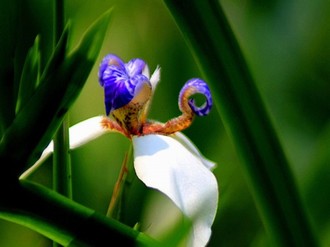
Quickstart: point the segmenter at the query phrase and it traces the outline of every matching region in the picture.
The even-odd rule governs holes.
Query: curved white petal
[[[96,116],[83,121],[76,124],[69,128],[70,150],[77,148],[93,140],[106,133],[111,131],[102,127],[101,122],[103,118],[102,116]],[[35,164],[33,165],[19,177],[22,178],[26,177],[36,169],[52,154],[54,149],[54,144],[52,140],[44,150],[42,154]]]
[[[109,133],[109,130],[102,127],[101,122],[103,118],[103,116],[96,116],[83,121],[76,124],[69,128],[70,145],[70,149],[74,149],[79,147],[97,138],[106,133]]]
[[[177,132],[172,135],[171,136],[178,141],[183,145],[191,152],[200,158],[203,164],[208,168],[212,170],[213,169],[216,167],[216,163],[204,157],[193,143],[189,138],[182,133],[181,132]]]
[[[157,189],[169,197],[182,211],[187,216],[193,221],[193,226],[191,238],[191,246],[205,246],[210,238],[211,232],[211,226],[214,220],[217,208],[218,198],[218,187],[216,179],[212,172],[205,166],[203,157],[198,156],[199,152],[196,148],[188,148],[177,140],[169,136],[153,135],[132,138],[134,149],[134,166],[138,177],[149,187]]]
[[[110,132],[110,130],[102,127],[101,122],[103,118],[102,116],[96,116],[83,121],[76,124],[69,128],[70,148],[71,150],[79,147],[97,138],[106,133]],[[53,152],[54,146],[53,141],[50,142],[50,143],[43,152],[41,156],[41,158],[48,155]]]

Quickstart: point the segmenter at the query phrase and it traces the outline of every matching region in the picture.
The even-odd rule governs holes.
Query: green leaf
[[[28,162],[34,162],[51,139],[62,120],[65,114],[78,96],[94,64],[100,49],[106,32],[110,17],[110,11],[107,11],[89,28],[83,37],[80,45],[70,54],[64,56],[64,60],[62,59],[64,46],[66,48],[66,43],[67,31],[65,31],[53,56],[41,78],[40,84],[35,93],[16,117],[11,125],[4,134],[0,147],[0,156],[9,162],[1,162],[1,165],[8,164],[13,164],[4,168],[17,178]]]
[[[0,139],[6,128],[10,125],[15,115],[15,105],[14,82],[14,56],[17,40],[18,18],[19,14],[17,10],[18,10],[20,5],[18,0],[11,1],[0,1],[0,45],[1,49],[0,58]]]
[[[34,162],[38,155],[48,143],[59,125],[62,121],[65,114],[79,94],[96,60],[106,32],[111,12],[107,11],[87,31],[78,47],[70,54],[63,52],[66,45],[66,38],[67,31],[65,31],[49,64],[44,72],[39,85],[29,101],[21,109],[12,123],[5,133],[0,144],[0,163],[2,171],[0,175],[0,217],[27,226],[64,245],[77,246],[101,246],[105,243],[119,242],[128,246],[142,245],[147,246],[157,246],[158,244],[146,236],[116,221],[109,219],[54,192],[37,185],[24,181],[18,182],[17,178],[29,161]]]
[[[40,50],[42,55],[41,60],[41,67],[43,67],[45,62],[50,55],[53,46],[52,42],[47,42],[52,40],[52,32],[49,32],[52,22],[52,8],[49,7],[48,1],[31,1],[14,0],[10,1],[0,1],[0,45],[1,49],[0,58],[0,137],[4,133],[7,128],[12,122],[15,117],[16,104],[19,86],[22,70],[26,57],[28,51],[32,45],[36,36],[40,34],[43,42],[40,42]]]
[[[21,77],[16,105],[16,113],[18,113],[21,109],[27,102],[32,96],[35,90],[39,83],[40,75],[40,61],[39,40],[39,36],[37,36],[33,45],[28,52],[24,65]]]
[[[96,60],[100,50],[102,44],[104,39],[105,33],[108,27],[108,23],[109,23],[112,10],[113,9],[110,9],[101,15],[97,21],[88,28],[80,42],[76,48],[73,52],[73,53],[78,54],[83,54],[87,57],[86,58],[92,61]]]
[[[62,34],[60,38],[55,47],[55,49],[47,63],[43,72],[40,80],[43,81],[47,80],[47,77],[50,77],[61,65],[64,61],[66,56],[68,45],[68,37],[70,32],[70,28],[71,26],[69,21],[68,23],[64,29]]]
[[[173,15],[199,66],[205,78],[209,82],[216,105],[228,133],[231,137],[239,154],[258,208],[272,242],[277,246],[318,246],[317,241],[312,230],[293,177],[290,168],[261,98],[248,69],[242,53],[224,14],[218,0],[203,1],[197,0],[191,0],[188,5],[184,0],[167,0],[165,1]]]
[[[0,218],[22,225],[42,234],[64,246],[110,246],[111,244],[120,242],[124,246],[160,246],[157,242],[143,234],[119,222],[99,214],[93,210],[83,206],[42,186],[26,181],[21,181],[21,185],[13,186],[11,193],[17,193],[18,196],[13,197],[8,194],[2,196]]]

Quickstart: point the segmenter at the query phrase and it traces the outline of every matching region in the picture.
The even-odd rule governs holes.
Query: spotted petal
[[[154,135],[149,135],[140,137],[133,137],[134,155],[134,166],[138,177],[142,181],[149,187],[157,189],[169,197],[185,215],[189,217],[193,222],[193,227],[190,238],[191,246],[205,246],[210,238],[211,232],[211,227],[216,213],[218,200],[218,190],[216,178],[209,169],[209,163],[206,167],[204,158],[199,156],[199,152],[192,151],[192,149],[186,147],[194,147],[188,139],[180,138],[181,142],[190,142],[185,145],[170,136]]]

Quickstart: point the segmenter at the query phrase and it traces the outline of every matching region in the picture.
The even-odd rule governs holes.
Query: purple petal
[[[144,61],[140,59],[134,59],[130,61],[126,64],[118,57],[112,54],[108,54],[103,60],[100,65],[99,72],[99,81],[104,90],[106,113],[108,115],[114,110],[122,107],[130,102],[134,98],[136,91],[136,86],[141,83],[150,83],[148,78],[142,74],[142,72],[146,65]]]
[[[120,71],[114,71],[114,67],[110,66],[106,69],[104,74],[112,74],[104,80],[105,104],[106,106],[106,113],[108,116],[110,112],[123,106],[127,104],[134,98],[135,94],[135,90],[137,85],[142,82],[149,83],[148,78],[143,75],[139,74],[130,79],[126,74],[121,74]]]
[[[108,66],[112,65],[116,67],[118,68],[116,69],[123,71],[124,74],[125,72],[125,66],[123,61],[117,56],[113,54],[108,54],[110,55],[105,56],[102,61],[99,67],[99,71],[98,75],[99,81],[102,87],[104,84],[104,80],[103,75]]]
[[[200,107],[196,106],[194,99],[190,98],[188,103],[190,107],[195,114],[199,116],[203,116],[207,115],[210,111],[212,107],[212,98],[210,90],[207,84],[202,80],[198,78],[194,78],[194,79],[189,80],[183,87],[180,92],[179,99],[180,100],[186,90],[191,90],[192,94],[189,94],[189,98],[190,97],[195,94],[200,94],[204,95],[206,100],[204,104]]]
[[[127,89],[125,85],[125,80],[128,80],[127,79],[112,77],[110,79],[105,82],[104,87],[105,105],[106,109],[106,113],[108,116],[110,112],[123,106],[127,104],[132,100],[133,96]]]
[[[135,75],[142,74],[143,69],[145,68],[146,64],[144,61],[138,58],[137,58],[129,61],[125,66],[127,74],[131,77],[134,77]]]

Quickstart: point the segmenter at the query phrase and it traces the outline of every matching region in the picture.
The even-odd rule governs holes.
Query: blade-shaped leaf
[[[257,206],[260,211],[264,223],[273,242],[278,246],[317,246],[317,241],[315,237],[303,205],[287,160],[270,120],[260,95],[251,76],[236,39],[218,0],[201,1],[197,0],[191,0],[189,4],[181,0],[165,0],[183,34],[202,72],[210,84],[216,105],[224,122],[226,129],[234,142],[250,183],[252,191],[255,197]]]
[[[23,168],[35,151],[41,152],[52,137],[55,131],[61,122],[64,115],[78,96],[94,64],[103,41],[109,21],[111,12],[107,11],[86,32],[80,44],[71,54],[66,56],[64,61],[51,61],[49,67],[43,75],[41,79],[40,85],[33,96],[25,106],[19,113],[12,124],[8,129],[3,137],[0,147],[0,157],[8,162],[1,162],[1,165],[12,164],[4,168],[11,170],[12,175],[16,177],[21,173]],[[57,48],[54,54],[60,54],[65,42]],[[60,55],[54,55],[52,60],[57,60]]]
[[[1,49],[0,58],[0,138],[7,127],[8,127],[15,115],[15,106],[14,83],[14,56],[17,39],[18,13],[17,9],[19,9],[20,2],[16,0],[11,1],[0,1],[0,45]]]
[[[112,220],[106,218],[61,196],[56,193],[24,181],[19,185],[17,177],[33,154],[43,149],[50,140],[58,126],[62,121],[64,115],[78,96],[96,59],[109,23],[110,11],[108,11],[99,18],[85,34],[79,46],[69,55],[65,55],[63,60],[59,59],[57,55],[53,56],[50,65],[42,77],[40,84],[31,98],[21,110],[5,133],[0,144],[0,162],[2,170],[0,181],[0,192],[2,200],[0,202],[0,217],[24,225],[41,233],[65,245],[76,246],[101,246],[105,243],[120,242],[128,246],[134,246],[138,243],[144,246],[157,246],[154,241],[150,241],[148,237],[138,233],[130,228]],[[59,45],[56,54],[64,47]]]
[[[108,218],[61,195],[42,186],[26,181],[21,181],[21,184],[13,185],[13,192],[20,196],[11,197],[10,193],[2,195],[0,218],[8,220],[32,229],[65,246],[109,246],[113,243],[120,243],[124,246],[160,246],[157,242],[143,234],[115,220]]]
[[[16,105],[16,113],[20,111],[22,107],[26,104],[33,94],[36,88],[39,83],[40,73],[40,61],[39,40],[39,36],[37,36],[35,40],[34,44],[30,49],[27,55],[24,65],[21,77]]]
[[[54,51],[47,63],[44,70],[43,70],[40,81],[44,81],[54,73],[59,67],[63,62],[65,58],[67,52],[68,42],[68,38],[71,26],[69,21],[68,23],[64,29],[62,34],[58,42],[57,43]]]

